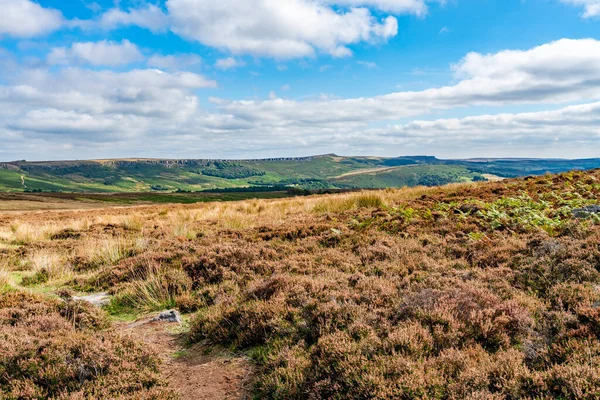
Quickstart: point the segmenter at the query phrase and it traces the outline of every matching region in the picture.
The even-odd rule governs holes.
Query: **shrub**
[[[15,291],[0,294],[0,398],[36,399],[41,398],[141,398],[176,399],[175,395],[161,378],[158,370],[159,359],[139,343],[110,331],[100,331],[105,327],[97,313],[88,306],[72,302],[62,305],[58,302]]]
[[[147,269],[138,272],[130,281],[123,284],[118,288],[118,292],[110,304],[114,307],[139,309],[147,311],[168,309],[177,306],[177,297],[189,295],[193,281],[181,269],[163,268],[156,264],[150,264]]]
[[[362,208],[379,208],[383,206],[384,202],[382,198],[378,195],[372,194],[364,194],[357,197],[356,200],[357,207]]]

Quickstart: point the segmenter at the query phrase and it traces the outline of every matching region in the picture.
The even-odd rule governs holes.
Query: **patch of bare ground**
[[[248,390],[253,372],[253,367],[250,361],[245,357],[232,354],[226,351],[217,351],[198,344],[191,346],[186,346],[185,337],[174,329],[174,325],[157,322],[152,322],[133,326],[127,323],[121,323],[116,326],[118,330],[153,349],[163,361],[161,368],[162,374],[168,382],[170,387],[174,388],[181,400],[210,400],[215,399],[234,400],[249,399]]]

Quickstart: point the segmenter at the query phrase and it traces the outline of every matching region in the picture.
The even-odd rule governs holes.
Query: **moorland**
[[[463,182],[444,186],[364,191],[288,198],[37,212],[29,210],[0,216],[0,397],[12,399],[170,398],[375,399],[596,399],[600,390],[600,216],[594,212],[600,193],[600,171],[593,170],[491,182]],[[184,317],[181,325],[139,325],[135,322],[166,309],[178,309]],[[78,298],[104,292],[111,300],[102,309]]]
[[[506,178],[600,168],[600,159],[565,160],[557,159],[492,159],[444,160],[426,156],[411,156],[389,158],[375,157],[345,157],[330,154],[310,157],[245,160],[159,159],[125,159],[74,161],[53,161],[37,162],[17,161],[0,163],[0,192],[71,192],[104,193],[149,192],[156,196],[164,193],[226,190],[230,193],[237,190],[278,191],[294,188],[303,190],[389,188],[420,186],[435,186],[453,183],[494,180]]]

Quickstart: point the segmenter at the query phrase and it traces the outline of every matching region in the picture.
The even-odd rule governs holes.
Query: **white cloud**
[[[286,84],[282,86],[281,85],[281,90],[283,91],[287,91],[291,90],[291,86],[290,84]]]
[[[173,32],[186,38],[236,54],[247,54],[285,59],[312,56],[318,51],[337,57],[350,56],[351,50],[346,46],[357,43],[386,40],[396,35],[398,27],[396,18],[390,16],[379,22],[366,8],[352,8],[346,11],[340,11],[311,0],[168,0],[166,4],[171,20]]]
[[[458,81],[455,85],[418,91],[398,92],[380,96],[335,100],[299,101],[279,99],[225,102],[221,105],[222,111],[255,123],[279,126],[289,126],[295,124],[328,124],[334,126],[350,123],[363,124],[380,120],[392,120],[426,114],[434,110],[473,106],[500,106],[520,104],[557,103],[595,99],[600,98],[600,42],[592,39],[572,40],[565,39],[524,51],[505,51],[486,55],[470,53],[453,67]]]
[[[427,13],[427,6],[425,0],[324,0],[325,3],[341,6],[352,7],[369,7],[378,9],[382,11],[397,14],[402,14],[407,13],[421,16]]]
[[[362,42],[370,43],[387,40],[397,34],[398,26],[396,18],[392,16],[379,20],[372,15],[368,7],[396,14],[403,13],[424,14],[427,9],[424,0],[258,0],[254,1],[240,0],[166,0],[165,11],[156,5],[143,3],[139,7],[125,10],[112,8],[93,21],[75,21],[72,25],[85,28],[115,29],[122,26],[137,25],[156,33],[170,30],[183,37],[237,55],[245,54],[285,59],[308,57],[324,52],[334,57],[347,57],[353,54],[348,46]]]
[[[111,9],[101,15],[100,19],[93,24],[107,30],[114,29],[124,26],[129,26],[133,25],[145,28],[155,33],[166,32],[169,26],[169,17],[158,6],[151,4],[147,4],[139,8],[131,8],[126,11],[116,8]],[[84,27],[88,24],[86,20],[81,22]]]
[[[175,121],[195,114],[198,101],[192,91],[201,88],[215,87],[216,83],[201,76],[190,72],[167,73],[157,70],[135,70],[121,73],[110,71],[95,71],[77,68],[67,68],[56,72],[35,69],[23,71],[19,76],[13,79],[10,86],[0,86],[0,121],[4,115],[8,124],[15,127],[22,127],[26,124],[38,124],[40,133],[45,130],[44,124],[38,121],[47,120],[50,112],[63,117],[74,113],[99,119],[130,117],[158,118]]]
[[[16,37],[28,38],[43,35],[59,29],[63,25],[64,20],[61,12],[54,9],[44,8],[35,2],[28,0],[3,0],[0,4],[0,35],[5,34]]]
[[[87,64],[97,66],[117,66],[130,64],[144,59],[137,46],[127,40],[123,40],[121,43],[111,42],[105,40],[98,42],[83,42],[73,43],[70,48],[61,47],[53,48],[47,58],[48,64],[64,64],[68,65]]]
[[[217,69],[226,70],[232,69],[245,66],[245,62],[242,61],[232,57],[230,57],[226,58],[220,59],[215,62],[215,66]]]
[[[564,3],[583,7],[584,11],[582,15],[585,18],[597,17],[600,16],[600,0],[560,0]]]
[[[377,64],[373,62],[361,61],[357,61],[357,65],[358,64],[365,67],[369,69],[372,69],[377,68]]]
[[[201,65],[202,61],[201,57],[195,54],[183,54],[165,55],[155,54],[149,58],[147,62],[148,66],[161,69],[170,70],[184,70],[193,67]]]
[[[516,155],[519,149],[532,155],[550,155],[554,152],[582,156],[593,155],[600,142],[600,41],[588,39],[557,41],[525,51],[504,51],[493,54],[470,53],[453,66],[456,80],[454,85],[420,91],[403,91],[380,96],[349,99],[326,96],[300,101],[277,98],[274,93],[266,100],[230,100],[212,99],[211,112],[200,109],[196,90],[217,84],[197,74],[187,72],[167,73],[155,70],[136,70],[125,73],[68,68],[54,72],[25,68],[15,77],[4,78],[10,83],[0,87],[0,136],[10,138],[13,154],[21,154],[30,144],[45,141],[49,145],[36,150],[53,149],[60,144],[73,144],[74,156],[87,143],[106,142],[108,147],[91,147],[105,155],[175,155],[217,157],[273,155],[269,149],[278,154],[295,155],[334,151],[342,153],[423,153],[458,156],[479,155],[486,149],[500,149],[494,155]],[[490,115],[395,124],[400,119],[418,117],[422,119],[436,110],[475,106],[504,106],[522,104],[556,104],[587,101],[592,104],[565,107],[552,111],[531,113]],[[468,149],[469,153],[459,153],[459,147]]]
[[[386,129],[388,135],[399,136],[443,138],[447,141],[457,139],[468,140],[474,136],[500,139],[505,134],[509,133],[513,138],[518,135],[534,142],[540,140],[548,140],[552,141],[558,138],[566,139],[573,138],[587,138],[596,141],[600,141],[600,102],[571,106],[551,111],[473,116],[459,119],[442,119],[430,121],[414,121],[408,124],[392,126]]]

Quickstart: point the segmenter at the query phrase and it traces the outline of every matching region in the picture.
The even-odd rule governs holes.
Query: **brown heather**
[[[3,280],[16,271],[27,278],[46,268],[52,284],[82,291],[108,290],[114,297],[109,312],[158,310],[175,306],[192,315],[187,341],[250,354],[257,365],[253,388],[255,398],[290,399],[599,399],[600,393],[600,226],[598,218],[574,219],[572,209],[598,203],[600,196],[600,170],[482,184],[462,184],[430,189],[418,188],[276,200],[255,200],[238,203],[21,214],[0,219],[0,234]],[[16,293],[14,287],[1,296],[0,390],[7,398],[112,398],[117,396],[167,398],[152,355],[99,326],[91,315],[83,318],[63,310],[72,305]]]
[[[13,399],[102,399],[120,398],[129,399],[151,398],[164,399],[175,398],[158,372],[158,359],[138,344],[107,329],[107,322],[102,312],[87,304],[70,301],[62,302],[20,292],[6,291],[0,299],[0,398]]]

